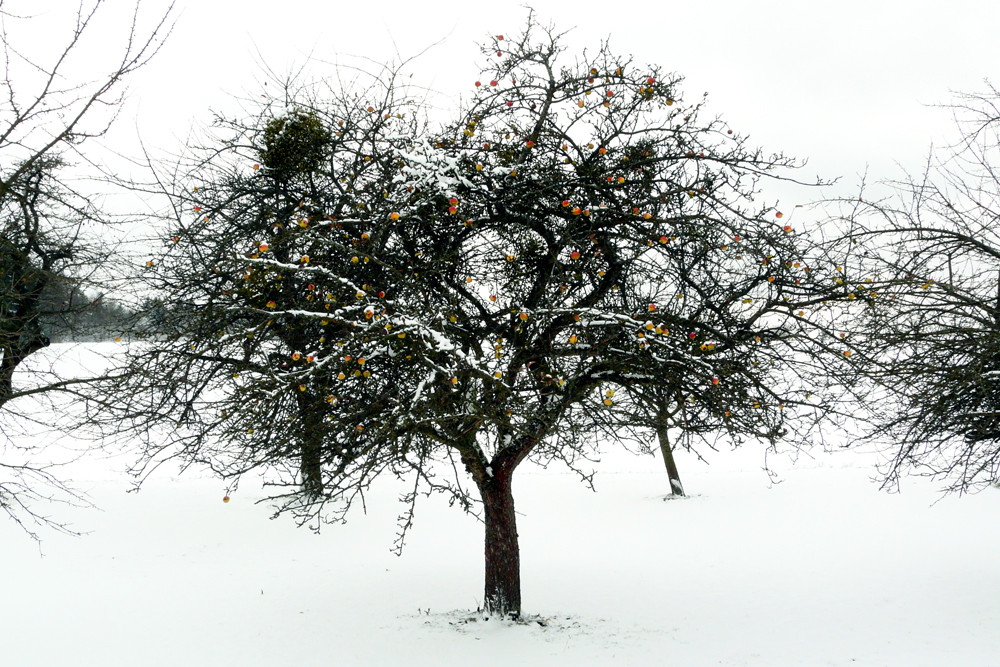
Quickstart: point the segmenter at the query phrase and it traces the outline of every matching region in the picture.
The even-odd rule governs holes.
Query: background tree
[[[891,452],[885,483],[894,486],[905,473],[925,474],[945,482],[949,490],[963,492],[1000,480],[1000,261],[1000,228],[997,223],[997,205],[1000,195],[996,165],[1000,163],[1000,94],[991,85],[985,94],[962,95],[952,107],[961,138],[952,147],[932,152],[922,175],[889,184],[894,194],[879,200],[860,199],[849,203],[850,209],[844,219],[849,222],[852,270],[875,276],[888,308],[869,309],[861,325],[871,338],[866,364],[860,370],[875,382],[870,404],[875,406],[878,426],[869,435]]]
[[[22,382],[15,382],[17,372],[29,357],[50,344],[51,328],[59,329],[60,319],[77,316],[80,312],[99,303],[99,287],[92,280],[109,253],[99,239],[99,228],[113,219],[109,212],[101,210],[94,195],[80,190],[72,163],[86,142],[105,133],[120,101],[125,80],[153,56],[168,31],[167,12],[147,33],[139,29],[137,12],[110,73],[89,81],[67,82],[67,71],[85,56],[84,37],[97,30],[97,19],[104,0],[81,4],[66,40],[53,51],[44,54],[12,37],[32,19],[16,15],[8,2],[0,2],[0,34],[4,60],[3,99],[0,103],[0,419],[3,425],[0,489],[0,505],[18,524],[53,523],[33,509],[33,501],[49,498],[48,489],[65,489],[44,467],[28,463],[11,438],[13,428],[27,421],[52,422],[35,411],[39,404],[14,401],[59,391],[70,392],[86,379],[23,373]]]
[[[328,390],[345,370],[352,377],[369,377],[363,355],[339,362],[345,329],[356,325],[370,303],[358,296],[379,267],[358,259],[362,224],[373,208],[386,206],[383,188],[390,184],[397,167],[386,160],[395,136],[413,137],[413,113],[402,119],[405,104],[391,84],[382,86],[376,110],[368,101],[385,82],[374,78],[356,86],[366,93],[332,90],[322,99],[315,90],[289,88],[285,99],[272,99],[249,121],[220,120],[223,150],[211,145],[203,150],[214,157],[205,161],[195,147],[192,170],[168,182],[175,213],[162,256],[147,261],[147,280],[159,297],[154,304],[156,325],[136,331],[153,339],[126,373],[126,381],[147,387],[156,400],[145,404],[145,395],[131,407],[130,418],[151,426],[170,415],[184,424],[159,451],[146,452],[151,459],[168,452],[210,461],[231,476],[258,466],[292,467],[288,508],[325,500],[321,457],[330,458],[331,421],[339,399]]]
[[[440,491],[485,522],[485,610],[502,615],[520,615],[519,549],[512,488],[513,471],[525,460],[561,461],[589,481],[586,463],[602,433],[636,425],[680,425],[696,433],[722,429],[737,444],[742,437],[809,439],[817,416],[836,407],[812,371],[845,362],[844,350],[820,315],[843,291],[823,248],[784,223],[772,207],[753,204],[759,177],[793,165],[788,159],[751,149],[720,120],[700,121],[701,105],[680,100],[680,79],[617,57],[607,47],[565,63],[560,35],[530,22],[522,36],[494,36],[482,50],[490,60],[471,103],[439,130],[428,131],[390,70],[351,89],[338,88],[276,100],[246,124],[228,123],[231,133],[192,157],[193,168],[169,182],[175,214],[163,254],[149,261],[154,284],[171,309],[168,332],[140,346],[115,394],[136,399],[122,406],[133,427],[167,427],[147,445],[140,475],[168,458],[207,464],[234,483],[248,470],[266,468],[281,510],[338,520],[379,474],[387,473],[411,480],[397,545],[402,545],[419,491]]]

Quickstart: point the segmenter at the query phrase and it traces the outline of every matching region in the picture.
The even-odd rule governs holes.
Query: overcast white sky
[[[918,171],[932,139],[939,143],[953,137],[949,113],[929,106],[949,102],[952,91],[979,91],[1000,61],[1000,12],[992,2],[860,1],[816,2],[723,0],[703,2],[617,0],[570,2],[533,2],[539,18],[571,31],[568,42],[578,49],[610,36],[613,49],[687,76],[684,94],[689,101],[709,91],[709,111],[723,115],[731,125],[764,147],[810,160],[802,179],[842,177],[845,184],[855,184],[866,166],[873,177],[897,176],[896,162]],[[231,96],[255,92],[262,61],[280,73],[315,58],[310,70],[318,77],[352,57],[366,57],[379,62],[411,57],[431,47],[410,66],[415,80],[446,93],[470,92],[478,71],[476,42],[488,35],[519,32],[527,12],[522,2],[452,1],[431,2],[304,0],[177,0],[175,31],[155,61],[132,80],[129,104],[117,131],[142,136],[164,150],[174,149],[190,127],[210,121],[210,109],[234,109]],[[5,7],[22,7],[36,15],[35,25],[53,25],[76,0],[7,0]],[[127,14],[132,0],[110,0],[101,33],[104,45],[112,49],[120,35],[112,20]],[[149,19],[166,5],[166,0],[142,0],[142,10]]]

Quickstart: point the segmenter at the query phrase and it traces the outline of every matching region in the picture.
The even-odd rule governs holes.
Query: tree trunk
[[[657,428],[657,433],[660,449],[667,472],[671,490],[671,495],[684,497],[685,495],[673,454],[669,441],[668,428],[664,425]]]
[[[313,498],[317,498],[323,494],[324,486],[322,475],[320,443],[315,442],[310,438],[302,440],[301,447],[300,469],[303,492]]]
[[[324,484],[322,472],[322,456],[324,436],[323,425],[323,418],[325,411],[316,407],[319,398],[311,402],[304,395],[299,401],[298,406],[303,419],[303,428],[299,438],[300,456],[300,472],[302,492],[314,499],[322,496],[324,489]]]
[[[6,403],[10,398],[13,392],[13,374],[17,366],[12,354],[8,351],[0,351],[0,356],[3,356],[0,360],[0,406]]]
[[[511,487],[512,471],[497,471],[494,475],[488,476],[480,487],[484,507],[485,521],[485,584],[484,609],[489,613],[502,617],[518,618],[521,612],[519,549],[514,504]]]

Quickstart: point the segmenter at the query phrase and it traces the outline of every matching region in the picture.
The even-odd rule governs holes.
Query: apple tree
[[[169,190],[174,206],[161,251],[149,259],[149,276],[172,313],[164,329],[137,346],[119,393],[130,424],[142,429],[170,424],[145,448],[145,471],[168,458],[207,464],[234,483],[249,470],[267,469],[280,512],[338,520],[380,474],[410,479],[399,539],[402,545],[419,492],[436,491],[482,518],[485,528],[485,610],[516,617],[522,610],[513,474],[523,461],[563,462],[589,480],[585,464],[602,436],[639,428],[725,434],[735,444],[745,437],[807,441],[819,417],[834,408],[832,385],[814,372],[848,362],[824,315],[843,294],[824,246],[797,231],[771,206],[755,203],[760,178],[795,166],[791,160],[754,149],[720,119],[702,119],[704,101],[684,102],[677,76],[618,57],[606,46],[573,60],[565,55],[560,35],[531,21],[519,36],[493,36],[482,49],[489,62],[453,121],[436,127],[424,120],[391,70],[349,89],[309,88],[272,100],[247,121],[227,123],[231,134],[199,151]]]

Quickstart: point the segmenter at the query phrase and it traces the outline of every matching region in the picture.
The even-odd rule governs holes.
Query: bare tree
[[[990,85],[984,94],[964,94],[951,107],[960,137],[954,145],[932,151],[923,174],[890,183],[893,195],[874,201],[863,196],[852,203],[844,219],[849,225],[852,260],[850,270],[874,276],[883,307],[869,309],[855,327],[868,339],[866,361],[858,370],[876,382],[869,402],[875,409],[877,428],[869,434],[892,454],[884,483],[895,486],[905,473],[924,474],[944,481],[949,490],[963,492],[1000,480],[1000,170],[1000,91]]]
[[[44,45],[59,44],[55,51],[40,53],[29,44],[18,41],[16,34],[35,20],[15,13],[10,2],[0,1],[0,45],[3,51],[3,98],[0,104],[0,417],[2,421],[0,507],[27,530],[35,523],[59,525],[35,508],[53,486],[68,491],[43,466],[25,460],[12,431],[18,423],[51,421],[37,413],[39,396],[72,391],[89,378],[22,372],[24,361],[50,344],[51,327],[58,327],[60,318],[71,318],[99,303],[100,286],[93,279],[108,256],[99,239],[101,227],[113,220],[110,212],[101,210],[94,195],[75,185],[74,162],[87,163],[82,151],[87,142],[106,133],[121,102],[126,79],[149,61],[169,31],[169,8],[150,30],[140,30],[138,2],[117,60],[112,63],[109,74],[87,81],[71,81],[67,73],[83,55],[83,38],[97,31],[104,0],[79,4],[74,24],[62,42],[55,36]]]

